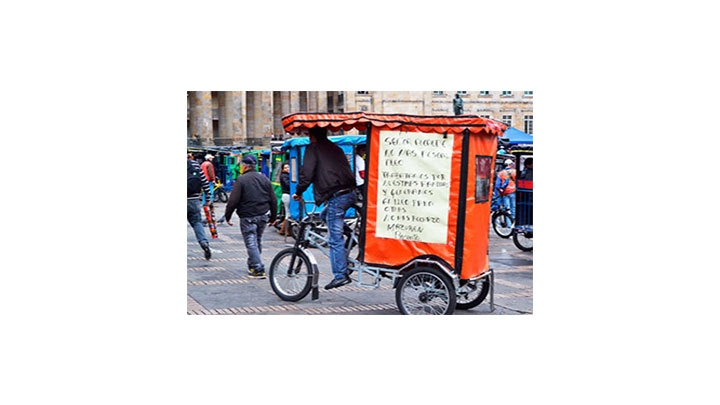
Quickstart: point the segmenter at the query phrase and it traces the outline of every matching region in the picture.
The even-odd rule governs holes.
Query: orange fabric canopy
[[[347,131],[355,128],[361,132],[366,130],[368,123],[377,128],[410,132],[461,133],[466,129],[471,133],[478,133],[483,131],[500,137],[507,127],[504,123],[472,115],[446,116],[427,116],[400,114],[383,114],[367,112],[355,112],[353,113],[297,113],[288,115],[282,118],[282,125],[287,132],[294,133],[314,127],[328,128],[332,133],[341,130]]]

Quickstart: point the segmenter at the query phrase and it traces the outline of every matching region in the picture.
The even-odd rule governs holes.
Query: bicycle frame
[[[382,276],[390,278],[394,285],[400,276],[400,272],[408,266],[397,270],[370,266],[350,256],[353,247],[359,245],[359,239],[356,230],[360,224],[356,223],[350,235],[346,237],[344,244],[346,253],[346,258],[348,265],[348,271],[358,271],[358,285],[369,288],[379,288]],[[317,249],[327,257],[330,257],[330,250],[326,247],[329,243],[329,233],[323,234],[316,232],[313,218],[321,218],[316,211],[317,207],[315,207],[312,212],[304,216],[300,222],[299,237],[295,243],[295,247],[302,250],[305,255],[311,260],[311,263],[318,263],[308,247],[312,247]],[[305,205],[303,200],[300,200],[301,214],[305,211]],[[313,277],[313,294],[315,294],[315,288],[317,284],[316,277]],[[371,280],[363,280],[363,275],[371,277]],[[294,263],[295,257],[291,258],[291,268]]]
[[[460,280],[456,273],[450,268],[435,260],[427,259],[415,259],[401,267],[396,269],[368,265],[350,256],[351,248],[360,244],[356,230],[359,225],[356,223],[350,236],[351,240],[345,239],[346,257],[349,271],[358,271],[358,286],[378,289],[383,277],[389,278],[395,288],[403,271],[416,267],[421,264],[426,264],[441,267],[444,272],[451,278],[456,289],[460,289]],[[328,236],[315,232],[314,218],[320,218],[315,207],[312,212],[304,216],[300,223],[299,238],[295,243],[295,247],[301,250],[310,260],[313,265],[313,297],[315,297],[318,277],[317,268],[317,261],[308,247],[316,248],[326,256],[330,257],[330,250],[324,246],[330,242]],[[304,210],[305,204],[300,200],[301,214]],[[478,279],[492,275],[492,271],[477,278]],[[295,256],[291,260],[291,268],[294,264]],[[370,280],[363,279],[370,276]]]

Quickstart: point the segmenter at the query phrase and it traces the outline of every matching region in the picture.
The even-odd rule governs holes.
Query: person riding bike
[[[352,282],[347,273],[347,262],[343,236],[345,227],[344,218],[346,210],[356,202],[356,184],[355,175],[350,168],[350,165],[342,149],[328,139],[326,128],[314,127],[309,130],[310,144],[306,149],[304,163],[300,172],[300,178],[295,194],[291,197],[298,202],[304,191],[312,184],[316,205],[326,203],[326,207],[321,213],[321,218],[328,224],[328,242],[330,246],[330,260],[334,278],[324,289],[330,289],[342,286]]]
[[[516,171],[514,167],[514,162],[510,159],[506,159],[504,162],[505,169],[498,174],[498,178],[496,182],[496,189],[498,190],[500,197],[500,204],[510,209],[511,217],[515,219],[515,208],[516,200],[515,202],[516,180]]]

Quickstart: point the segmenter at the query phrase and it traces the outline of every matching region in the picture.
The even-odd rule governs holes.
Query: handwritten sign
[[[447,240],[448,217],[449,211],[451,163],[454,137],[431,133],[388,131],[380,131],[376,237],[445,244]]]

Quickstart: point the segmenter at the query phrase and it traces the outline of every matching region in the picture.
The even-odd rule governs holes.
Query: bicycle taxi
[[[518,249],[525,251],[533,251],[533,180],[532,169],[533,145],[521,144],[512,148],[510,152],[513,154],[517,163],[516,166],[516,216],[512,234],[513,242]],[[530,167],[527,171],[526,162],[530,162]]]
[[[401,314],[452,314],[456,309],[470,309],[480,304],[490,294],[490,306],[493,311],[493,270],[489,267],[488,242],[490,205],[492,193],[492,169],[494,165],[498,139],[506,128],[506,124],[472,115],[450,116],[425,116],[359,112],[355,113],[297,113],[283,117],[282,124],[286,132],[300,134],[315,126],[325,127],[331,132],[356,130],[367,135],[366,179],[363,192],[366,198],[363,204],[355,207],[357,217],[345,241],[349,267],[357,276],[358,285],[370,288],[378,288],[383,277],[389,279],[395,289],[396,302]],[[269,272],[269,279],[274,292],[283,300],[298,301],[312,291],[312,299],[318,299],[319,268],[309,247],[321,247],[321,236],[313,233],[314,222],[302,220],[300,227],[301,236],[293,246],[278,253],[272,261]]]

